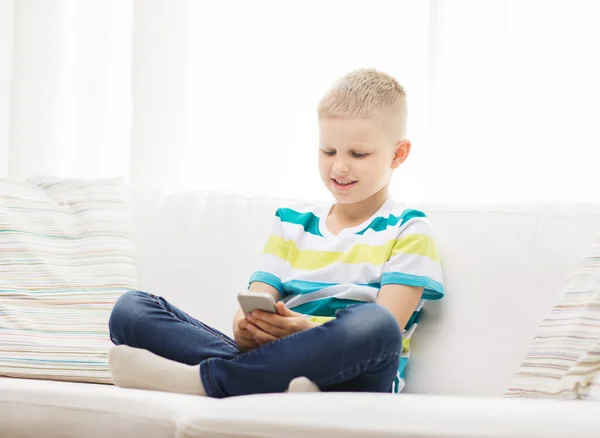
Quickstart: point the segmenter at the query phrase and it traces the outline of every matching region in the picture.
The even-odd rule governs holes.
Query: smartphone
[[[237,298],[244,315],[246,316],[255,309],[273,313],[277,313],[275,300],[272,295],[268,293],[244,291],[238,294]]]

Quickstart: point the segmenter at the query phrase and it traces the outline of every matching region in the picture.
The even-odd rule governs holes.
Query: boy
[[[322,181],[335,199],[335,203],[324,207],[298,206],[277,209],[272,230],[256,271],[250,279],[250,291],[269,292],[277,302],[277,314],[255,311],[245,318],[240,308],[234,318],[234,340],[190,317],[161,298],[141,292],[127,292],[116,302],[109,322],[111,338],[117,346],[109,351],[109,366],[115,382],[119,386],[222,397],[247,394],[289,391],[347,391],[398,392],[402,389],[410,338],[415,328],[424,299],[440,299],[444,294],[439,257],[424,213],[402,207],[389,197],[389,186],[392,174],[408,157],[412,145],[406,138],[407,111],[404,90],[393,77],[371,69],[350,72],[336,82],[318,104],[320,139],[319,168]]]

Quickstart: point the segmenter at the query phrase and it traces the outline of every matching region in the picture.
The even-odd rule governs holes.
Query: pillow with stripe
[[[111,344],[108,333],[108,318],[114,302],[125,291],[139,288],[129,214],[125,200],[125,186],[121,179],[89,180],[63,180],[39,177],[23,183],[0,180],[0,376],[102,383],[113,383],[107,365],[107,351]]]
[[[572,399],[579,398],[600,398],[600,235],[598,235],[588,247],[569,276],[563,290],[552,308],[539,324],[527,354],[516,376],[512,381],[505,395],[509,397],[536,397]]]

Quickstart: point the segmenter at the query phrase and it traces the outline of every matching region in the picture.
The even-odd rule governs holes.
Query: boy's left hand
[[[285,304],[281,301],[276,303],[277,314],[258,310],[252,311],[246,318],[250,323],[248,330],[252,332],[252,324],[265,332],[278,339],[289,335],[295,333],[315,327],[320,325],[307,319],[305,315],[293,311],[285,307]]]

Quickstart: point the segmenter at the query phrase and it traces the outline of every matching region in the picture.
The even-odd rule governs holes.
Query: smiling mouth
[[[357,181],[347,180],[338,179],[334,178],[330,178],[335,188],[342,191],[347,190],[352,187],[357,183]]]

